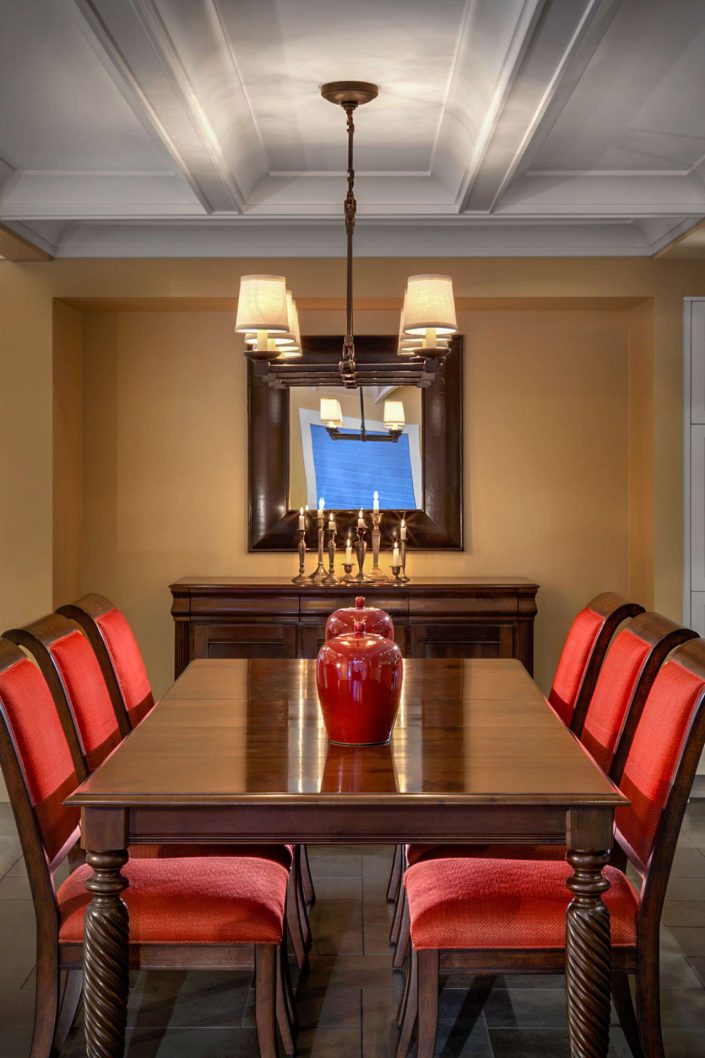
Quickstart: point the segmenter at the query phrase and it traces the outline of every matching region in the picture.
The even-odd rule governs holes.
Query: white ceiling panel
[[[705,217],[705,0],[276,0],[0,0],[0,221],[58,255],[324,253],[342,252],[346,152],[345,115],[320,97],[319,85],[328,80],[368,80],[380,85],[380,96],[355,114],[359,253],[421,253],[654,254]]]
[[[12,0],[0,4],[0,154],[14,169],[81,171],[163,170],[169,167],[169,158],[163,148],[150,137],[106,71],[78,18],[72,0]]]
[[[705,155],[705,107],[702,100],[705,81],[705,2],[698,0],[625,0],[588,66],[580,82],[532,165],[536,171],[687,171]]]
[[[319,87],[323,82],[349,79],[369,81],[381,85],[380,97],[360,111],[356,121],[360,131],[356,153],[357,169],[372,171],[429,171],[466,0],[436,0],[432,3],[416,3],[406,0],[268,0],[216,0],[240,70],[272,172],[339,171],[345,167],[345,126],[343,114],[320,97]],[[178,0],[159,0],[160,8],[172,12],[184,7]]]

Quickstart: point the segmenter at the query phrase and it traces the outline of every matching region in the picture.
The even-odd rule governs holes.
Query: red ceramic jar
[[[357,621],[354,631],[331,639],[324,644],[318,654],[316,674],[319,699],[329,739],[333,743],[345,745],[366,745],[383,744],[389,741],[399,705],[402,684],[403,664],[400,648],[391,640],[368,632],[363,618]]]
[[[335,611],[328,617],[326,624],[326,640],[354,631],[355,622],[364,616],[367,632],[379,635],[394,640],[394,627],[392,619],[388,613],[382,609],[371,607],[365,607],[365,598],[359,595],[355,600],[355,607],[342,608]]]

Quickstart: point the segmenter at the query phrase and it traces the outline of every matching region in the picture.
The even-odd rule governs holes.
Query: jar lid
[[[327,648],[339,654],[352,659],[362,658],[390,651],[394,652],[399,650],[393,640],[368,630],[366,617],[362,616],[355,619],[352,631],[347,631],[342,634],[328,640],[323,649]]]

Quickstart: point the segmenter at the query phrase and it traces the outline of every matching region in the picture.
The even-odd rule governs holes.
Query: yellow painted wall
[[[467,339],[465,370],[466,553],[412,555],[409,572],[427,575],[517,574],[533,577],[542,585],[536,650],[537,676],[547,687],[569,619],[589,597],[606,587],[628,590],[628,311],[534,311],[461,312],[460,327]],[[248,555],[247,550],[246,364],[232,332],[232,314],[224,312],[90,312],[84,319],[84,504],[83,585],[114,597],[133,620],[158,691],[169,683],[173,662],[168,583],[186,574],[294,575],[295,555]],[[391,312],[359,312],[358,331],[390,332],[396,323]],[[328,312],[304,311],[304,333],[326,332],[329,326]]]
[[[83,502],[82,481],[83,411],[82,386],[82,342],[83,316],[79,311],[59,301],[53,301],[53,547],[52,565],[54,606],[79,596],[81,589],[82,510]]]

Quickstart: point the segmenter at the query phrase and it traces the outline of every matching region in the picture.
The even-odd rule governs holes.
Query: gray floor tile
[[[143,971],[139,976],[131,997],[128,1010],[128,1023],[139,1028],[166,1027],[209,1027],[227,1028],[240,1027],[243,1022],[252,974],[248,971],[227,972],[223,971]]]
[[[26,874],[15,874],[7,873],[0,881],[0,900],[8,900],[26,899],[31,900],[31,892],[28,879]]]
[[[32,1034],[31,1027],[28,1025],[20,1029],[2,1028],[1,1033],[0,1040],[2,1047],[2,1054],[3,1058],[27,1058],[30,1047]]]
[[[682,900],[705,901],[705,876],[701,878],[697,877],[684,877],[675,875],[670,878],[666,896],[666,902]]]
[[[16,864],[21,855],[21,849],[19,841],[16,837],[4,836],[0,836],[0,878],[4,877],[9,870]]]
[[[307,1029],[300,1032],[296,1040],[297,1052],[297,1058],[362,1058],[368,1058],[367,1054],[362,1055],[361,1044],[361,1031],[359,1026],[353,1027],[334,1027],[327,1025],[322,1025],[312,1029]]]
[[[688,962],[693,971],[697,976],[703,986],[705,987],[705,956],[703,957],[694,957],[689,959]]]
[[[515,1029],[491,1029],[489,1033],[494,1058],[570,1058],[567,1030],[559,1029],[541,1029],[537,1030]],[[609,1054],[610,1058],[633,1058],[621,1030],[613,1029],[610,1034],[610,1043]],[[669,1052],[668,1058],[672,1058]]]
[[[705,956],[705,927],[670,927],[672,933],[675,939],[682,951],[686,956]]]
[[[701,1028],[697,1030],[689,1029],[664,1029],[663,1034],[665,1052],[668,1058],[705,1058],[705,1034]]]
[[[670,900],[665,903],[662,918],[663,924],[669,927],[698,927],[705,928],[705,900]]]
[[[360,876],[319,877],[316,882],[317,900],[310,917],[313,936],[312,953],[318,955],[363,954],[362,925],[362,880]]]
[[[672,877],[696,877],[705,879],[705,856],[699,848],[679,847],[676,851],[672,868]]]

